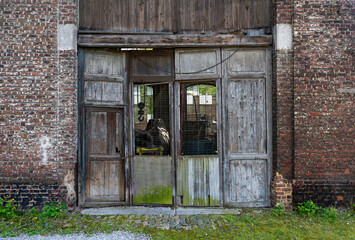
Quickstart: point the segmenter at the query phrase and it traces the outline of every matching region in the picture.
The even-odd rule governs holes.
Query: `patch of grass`
[[[337,213],[336,218],[324,217],[316,215],[306,214],[302,216],[298,213],[284,211],[281,207],[274,210],[251,210],[245,211],[240,215],[206,215],[196,218],[199,216],[191,216],[185,217],[185,221],[189,222],[194,221],[203,221],[205,226],[209,225],[208,229],[195,228],[187,230],[179,229],[171,229],[167,230],[156,228],[151,228],[148,223],[151,216],[145,215],[92,216],[83,215],[76,213],[68,214],[62,205],[49,205],[49,207],[38,211],[33,209],[27,213],[14,215],[10,218],[4,218],[0,220],[0,236],[4,237],[11,236],[15,236],[24,233],[30,235],[38,235],[84,233],[88,236],[97,232],[109,233],[119,230],[125,230],[137,233],[144,233],[150,235],[154,239],[236,239],[330,239],[355,239],[355,217],[351,212],[341,213]],[[328,209],[327,216],[331,215],[333,210]]]
[[[223,223],[220,225],[216,224],[215,229],[205,230],[200,229],[186,230],[165,230],[145,228],[144,232],[150,235],[155,239],[355,239],[355,218],[348,213],[339,214],[338,218],[333,222],[325,218],[314,218],[302,217],[294,213],[285,211],[282,215],[277,216],[270,211],[264,211],[261,213],[249,213],[238,216],[227,215],[223,216],[214,216],[214,221]]]

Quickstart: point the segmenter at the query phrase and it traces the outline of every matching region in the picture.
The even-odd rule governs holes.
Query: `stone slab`
[[[226,214],[240,214],[242,209],[237,209],[215,208],[178,208],[174,209],[166,207],[156,207],[152,208],[146,207],[110,207],[108,208],[90,208],[81,210],[81,213],[85,215],[140,215],[138,214],[147,215],[193,215]]]
[[[73,24],[59,24],[58,27],[58,49],[61,50],[73,50],[77,51],[77,27]]]
[[[291,50],[293,46],[293,32],[292,25],[288,24],[276,24],[275,28],[274,29],[275,37],[274,35],[275,42],[275,46],[276,50]]]
[[[175,210],[167,207],[158,207],[154,208],[144,207],[113,207],[111,208],[93,208],[85,209],[81,210],[81,213],[85,215],[132,215],[130,214],[136,215],[140,214],[145,215],[157,215],[164,214],[162,215],[171,214],[175,214]]]
[[[212,215],[231,214],[241,214],[242,210],[240,209],[235,209],[217,208],[177,208],[175,214],[178,215],[207,215],[212,214]]]

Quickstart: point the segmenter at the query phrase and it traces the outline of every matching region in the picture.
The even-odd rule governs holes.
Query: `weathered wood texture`
[[[110,201],[121,202],[125,200],[125,182],[124,159],[124,143],[123,120],[123,110],[121,110],[89,108],[86,113],[86,153],[86,179],[85,183],[86,191],[85,202],[105,202]]]
[[[224,156],[225,160],[224,166],[225,178],[225,206],[231,206],[250,207],[269,206],[269,194],[271,162],[271,125],[270,121],[271,107],[269,99],[271,79],[269,72],[271,65],[269,58],[270,52],[266,49],[238,49],[232,48],[223,50],[222,59],[232,56],[227,61],[223,63],[224,113],[226,124],[224,130],[225,152]]]
[[[183,206],[220,206],[220,193],[219,170],[219,161],[218,157],[214,156],[188,156],[184,157],[179,157],[179,160],[177,162],[177,190],[178,200],[181,195],[183,200],[180,204]]]
[[[271,18],[271,0],[170,0],[132,0],[128,1],[122,0],[80,0],[79,5],[80,17],[79,21],[81,30],[87,30],[134,33],[141,32],[172,32],[176,33],[193,32],[212,32],[223,33],[234,32],[241,29],[260,28],[269,27]]]
[[[177,156],[177,203],[183,206],[220,206],[221,202],[220,187],[220,162],[218,156]],[[175,78],[178,80],[207,80],[200,83],[209,81],[210,82],[215,80],[221,78],[221,64],[218,64],[221,60],[220,48],[213,48],[207,49],[200,48],[198,49],[175,49]],[[182,142],[180,141],[181,127],[180,118],[181,120],[181,108],[176,108],[176,129],[177,139],[176,148],[181,149]],[[176,83],[175,105],[180,107],[180,87],[182,82]]]
[[[266,127],[265,104],[265,88],[264,79],[241,79],[235,80],[233,79],[229,81],[228,88],[228,96],[227,103],[229,112],[228,113],[228,137],[227,142],[230,153],[266,153]]]
[[[137,205],[146,204],[159,204],[172,205],[173,201],[172,200],[173,197],[172,192],[172,158],[168,156],[159,157],[155,156],[133,156],[133,204]]]
[[[85,103],[92,102],[100,102],[123,103],[123,93],[124,83],[126,78],[125,59],[125,53],[116,53],[100,51],[87,51],[85,54],[84,73],[83,75],[84,81],[84,99]]]
[[[221,56],[220,55],[220,49],[219,48],[215,49],[177,49],[175,52],[175,72],[177,80],[188,79],[213,79],[220,78],[221,74],[221,65],[219,64]]]
[[[244,205],[247,206],[251,203],[260,202],[264,202],[266,197],[266,190],[265,186],[267,181],[266,174],[266,160],[234,160],[230,162],[230,181],[236,184],[232,184],[230,190],[229,188],[231,199],[230,197],[230,201],[236,203],[240,206]]]
[[[84,47],[138,47],[145,48],[148,46],[153,48],[158,47],[172,48],[173,47],[219,47],[223,46],[227,47],[238,46],[270,46],[272,43],[272,36],[243,36],[227,34],[225,35],[220,34],[212,35],[191,34],[187,35],[120,35],[114,34],[110,35],[100,34],[80,34],[78,40],[78,45]]]
[[[134,76],[151,76],[149,77],[158,76],[171,76],[173,72],[172,65],[172,59],[171,55],[165,55],[133,55],[131,59],[131,75]]]

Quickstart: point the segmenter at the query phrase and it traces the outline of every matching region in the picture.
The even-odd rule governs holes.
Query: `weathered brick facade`
[[[293,29],[293,49],[288,51],[276,51],[274,55],[274,145],[274,170],[282,175],[284,183],[293,183],[293,204],[310,200],[323,206],[336,205],[348,205],[354,201],[355,152],[354,87],[353,67],[354,45],[353,37],[354,27],[354,20],[351,13],[354,9],[353,1],[315,1],[275,1],[275,23],[291,24]],[[279,175],[275,174],[275,182],[279,181]],[[275,199],[278,199],[277,191],[273,189],[276,194]]]
[[[0,180],[1,184],[0,196],[9,195],[17,200],[24,207],[28,207],[34,204],[42,204],[51,200],[60,201],[70,201],[75,198],[74,181],[63,181],[71,168],[74,173],[76,161],[77,103],[76,99],[77,83],[77,56],[75,50],[68,50],[58,51],[58,26],[62,24],[77,24],[77,4],[75,0],[62,1],[44,0],[39,1],[27,0],[15,0],[13,1],[0,1],[0,93],[1,98],[0,107]],[[32,199],[42,199],[33,204]],[[64,194],[69,187],[70,193]]]
[[[292,28],[291,47],[275,42],[273,54],[273,163],[272,202],[276,204],[281,202],[288,206],[304,201],[311,200],[324,206],[335,205],[348,205],[354,201],[355,161],[355,126],[354,95],[355,83],[353,75],[354,50],[354,1],[319,0],[274,0],[274,24],[275,40],[277,35],[276,29],[286,30],[288,26]],[[52,201],[64,201],[72,205],[76,204],[77,192],[76,188],[77,164],[77,52],[75,48],[63,48],[58,45],[60,26],[77,25],[78,8],[76,0],[13,0],[0,2],[0,183],[0,197],[8,196],[16,199],[24,208],[48,203]]]
[[[327,197],[336,193],[338,199],[347,199],[348,203],[354,198],[355,188],[349,181],[354,180],[355,172],[355,124],[354,91],[355,87],[353,62],[354,56],[354,1],[314,1],[295,1],[293,27],[294,25],[294,87],[295,91],[294,102],[295,155],[294,160],[295,164],[294,173],[296,181],[294,195],[295,203],[307,200],[307,196],[317,203],[328,205],[335,204],[333,197]],[[314,192],[310,195],[304,195],[305,191]],[[333,190],[335,185],[337,186],[335,193]],[[318,180],[311,182],[303,180]]]

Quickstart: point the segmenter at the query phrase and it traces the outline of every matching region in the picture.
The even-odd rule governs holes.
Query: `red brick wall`
[[[277,185],[281,180],[283,184],[289,184],[293,179],[293,197],[290,201],[296,204],[304,201],[311,200],[323,206],[332,206],[348,205],[354,200],[355,160],[355,112],[354,95],[355,83],[353,75],[354,50],[354,19],[352,15],[354,1],[284,1],[274,0],[274,24],[292,24],[293,30],[293,50],[275,50],[274,54],[273,105],[273,139],[274,181],[272,185],[274,203],[280,202],[284,192],[277,192]]]
[[[13,0],[11,1],[1,1],[0,6],[0,146],[0,181],[2,185],[2,189],[14,187],[15,191],[17,185],[12,183],[22,183],[30,186],[38,186],[46,182],[55,182],[59,185],[63,185],[64,176],[68,174],[68,169],[74,169],[76,161],[77,110],[76,106],[77,72],[77,56],[75,50],[59,51],[57,44],[57,24],[77,24],[76,0],[43,0],[39,1],[27,0]],[[4,187],[7,182],[9,187]],[[1,190],[0,195],[5,192]]]
[[[295,94],[294,98],[295,104],[294,126],[295,130],[295,179],[304,179],[350,180],[355,178],[355,103],[354,93],[342,93],[342,89],[355,89],[353,60],[354,56],[354,18],[352,14],[354,10],[354,1],[309,1],[295,1],[294,14],[294,44]]]
[[[294,86],[293,75],[293,49],[287,49],[277,50],[274,43],[273,66],[273,163],[274,177],[276,172],[281,174],[286,179],[293,179],[293,156],[294,152],[293,131],[293,90]],[[274,0],[274,25],[279,24],[292,24],[292,0],[280,1],[282,0]]]

